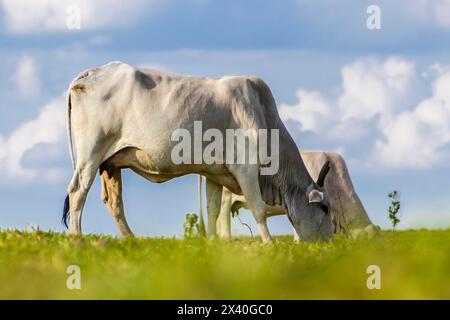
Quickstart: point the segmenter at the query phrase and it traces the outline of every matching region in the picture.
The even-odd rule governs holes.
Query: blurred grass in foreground
[[[410,231],[383,232],[374,239],[353,240],[340,236],[328,244],[294,244],[291,236],[278,236],[274,245],[264,246],[259,240],[244,238],[227,241],[198,239],[184,240],[165,238],[141,238],[121,239],[105,236],[85,236],[73,238],[58,233],[37,231],[33,232],[6,231],[0,232],[0,299],[81,299],[240,299],[407,299],[450,299],[450,230],[415,230]],[[66,285],[66,267],[73,263],[81,268],[81,290],[67,290]],[[381,290],[370,290],[366,288],[367,267],[373,264],[381,267]]]

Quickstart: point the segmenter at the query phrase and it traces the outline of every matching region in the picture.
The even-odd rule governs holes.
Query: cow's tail
[[[73,170],[75,170],[76,166],[76,164],[74,152],[74,146],[72,134],[71,117],[71,111],[72,107],[71,100],[71,91],[69,88],[69,91],[67,95],[67,115],[66,113],[67,120],[66,118],[67,124],[67,133],[68,137],[69,151]]]
[[[203,176],[199,175],[198,188],[198,193],[199,199],[198,197],[199,203],[199,235],[203,237],[207,236],[206,235],[206,230],[203,216],[202,193],[202,177]]]
[[[66,115],[67,133],[68,137],[69,151],[73,169],[75,172],[76,165],[74,151],[74,147],[72,134],[71,117],[71,111],[72,107],[71,102],[71,88],[70,86],[67,96],[67,106]],[[68,224],[70,219],[70,208],[69,195],[67,194],[64,202],[63,211],[62,222],[65,227],[68,228]]]

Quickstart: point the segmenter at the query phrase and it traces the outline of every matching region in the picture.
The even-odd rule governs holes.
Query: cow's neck
[[[295,144],[289,136],[285,141],[285,143],[280,143],[279,160],[279,168],[278,172],[271,176],[260,176],[260,185],[264,201],[270,205],[280,204],[292,208],[295,201],[303,201],[302,197],[306,197],[307,188],[313,183],[313,180],[308,172]]]

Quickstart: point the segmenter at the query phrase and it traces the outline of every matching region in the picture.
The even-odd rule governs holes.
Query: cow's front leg
[[[216,230],[217,219],[219,215],[221,203],[222,193],[223,188],[222,186],[207,178],[206,181],[206,187],[207,209],[208,219],[207,234],[209,238],[213,238],[217,237],[217,228]]]
[[[232,193],[224,187],[223,190],[219,216],[217,220],[217,226],[219,238],[226,239],[231,239],[231,215],[232,197]]]
[[[272,243],[273,241],[271,236],[267,225],[266,217],[265,215],[260,217],[259,218],[255,217],[257,224],[258,228],[260,232],[263,243]]]
[[[272,243],[272,238],[268,229],[267,224],[266,205],[262,198],[262,197],[259,185],[259,169],[257,165],[231,165],[229,169],[236,179],[239,185],[251,211],[256,221],[263,243]]]
[[[122,195],[122,187],[121,168],[109,167],[104,170],[100,167],[102,182],[102,199],[106,206],[110,214],[114,220],[117,226],[122,237],[133,236],[133,234],[128,224],[125,216]]]

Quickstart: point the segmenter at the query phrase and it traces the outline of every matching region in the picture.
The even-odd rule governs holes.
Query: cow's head
[[[308,242],[321,241],[327,241],[331,240],[333,233],[333,227],[332,218],[330,210],[330,203],[324,188],[325,179],[330,169],[330,163],[328,160],[322,168],[319,174],[317,181],[312,183],[306,190],[306,194],[297,204],[295,212],[288,215],[297,233],[301,239]]]

